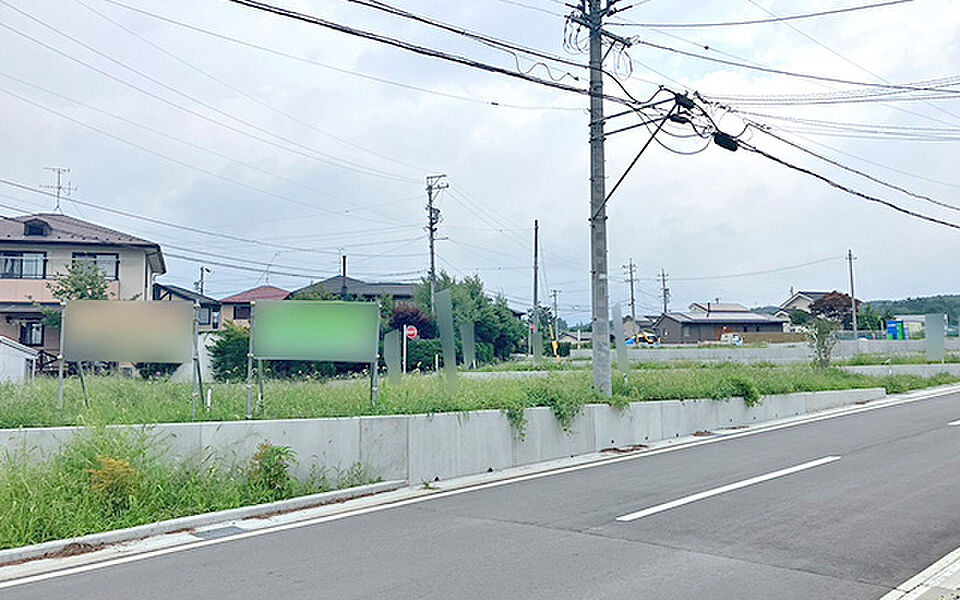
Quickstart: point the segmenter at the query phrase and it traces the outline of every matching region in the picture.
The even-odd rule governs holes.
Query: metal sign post
[[[58,357],[59,364],[58,371],[58,409],[61,410],[64,408],[63,390],[64,364],[64,358],[63,354],[64,344],[64,312],[65,302],[61,302],[60,343]]]
[[[253,401],[252,397],[253,391],[253,383],[252,379],[253,375],[253,331],[255,314],[255,307],[256,301],[251,301],[250,323],[249,336],[249,343],[247,357],[247,396],[246,419],[253,419]]]
[[[378,401],[379,385],[378,373],[377,371],[378,367],[380,335],[380,315],[381,305],[378,299],[377,306],[377,325],[375,329],[375,342],[373,348],[373,358],[370,371],[371,375],[370,388],[370,397],[372,406],[376,406]]]
[[[192,328],[193,345],[192,366],[192,382],[193,386],[192,397],[192,421],[197,419],[198,404],[200,400],[200,391],[198,385],[199,366],[198,343],[198,324],[200,304],[195,301],[194,306]]]

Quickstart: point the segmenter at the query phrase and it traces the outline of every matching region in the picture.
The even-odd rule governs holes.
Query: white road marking
[[[165,548],[40,574],[0,581],[0,590],[119,565],[190,550],[328,522],[421,502],[485,489],[618,463],[730,440],[822,421],[925,400],[957,393],[957,385],[937,390],[924,390],[901,395],[896,399],[879,400],[868,405],[854,408],[832,409],[826,413],[792,419],[787,422],[757,427],[743,432],[709,438],[683,444],[549,471],[541,472],[384,504],[347,511],[342,513],[265,528],[234,536],[214,539]]]
[[[741,481],[698,493],[622,516],[617,517],[617,521],[628,522],[721,494],[795,473],[840,460],[841,456],[829,456]]]
[[[949,423],[948,422],[948,426],[956,426],[960,425],[960,420],[956,420]]]

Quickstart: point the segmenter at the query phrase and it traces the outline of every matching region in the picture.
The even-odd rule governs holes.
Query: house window
[[[198,324],[206,326],[211,324],[212,316],[210,307],[200,307],[198,315]]]
[[[238,305],[234,307],[233,312],[233,316],[235,320],[249,320],[251,315],[251,307],[248,305]]]
[[[87,262],[96,266],[106,279],[114,280],[118,280],[119,256],[117,253],[97,253],[73,252],[73,263]]]
[[[682,337],[689,337],[690,335],[690,327],[688,326],[683,326],[682,329]]]
[[[211,323],[213,329],[218,329],[220,324],[220,319],[221,313],[219,309],[214,309],[210,312],[212,316]]]
[[[19,342],[28,346],[43,346],[43,325],[39,322],[28,322],[20,325]]]
[[[0,255],[0,278],[11,279],[44,279],[46,268],[46,254],[42,252],[2,252]]]
[[[756,332],[760,332],[761,331],[761,327],[760,326],[756,326],[755,330]]]

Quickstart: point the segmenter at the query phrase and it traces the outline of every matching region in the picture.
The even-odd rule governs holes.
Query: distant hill
[[[751,311],[758,314],[774,315],[780,310],[780,306],[767,305],[769,306],[763,306],[752,308]]]
[[[951,322],[957,322],[960,311],[960,295],[938,295],[929,297],[908,298],[900,300],[878,300],[866,302],[878,313],[882,313],[888,311],[894,314],[913,314],[946,313]]]

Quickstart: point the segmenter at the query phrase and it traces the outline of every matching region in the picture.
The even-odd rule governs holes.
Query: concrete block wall
[[[845,371],[852,373],[875,376],[898,375],[915,375],[925,377],[930,377],[938,374],[945,373],[955,376],[960,376],[960,363],[944,363],[942,364],[921,364],[887,365],[847,366],[841,368]]]
[[[315,469],[345,469],[359,463],[371,474],[386,480],[405,479],[412,484],[484,472],[590,453],[613,447],[627,447],[729,427],[748,425],[880,398],[885,395],[883,388],[793,394],[765,397],[759,406],[747,407],[741,398],[722,401],[704,399],[632,403],[622,409],[602,404],[588,405],[565,432],[549,408],[532,408],[524,411],[527,422],[522,439],[501,411],[491,410],[463,413],[347,418],[167,424],[152,426],[116,426],[122,429],[150,429],[171,460],[191,460],[212,456],[231,465],[246,463],[262,441],[292,447],[298,458],[297,476],[306,477]],[[83,429],[79,428],[36,428],[0,431],[0,451],[23,452],[38,458],[49,455]]]
[[[763,348],[740,347],[721,347],[673,346],[628,348],[629,359],[634,362],[658,362],[681,361],[710,362],[735,362],[744,363],[767,362],[782,364],[803,363],[812,360],[812,350],[804,343],[790,343],[786,344],[771,344]],[[842,340],[837,343],[833,353],[834,359],[848,359],[858,354],[919,355],[926,351],[925,340],[862,340]],[[946,338],[945,343],[946,352],[954,352],[960,351],[960,338]],[[592,351],[588,349],[575,349],[571,351],[571,358],[588,359],[592,357]]]

